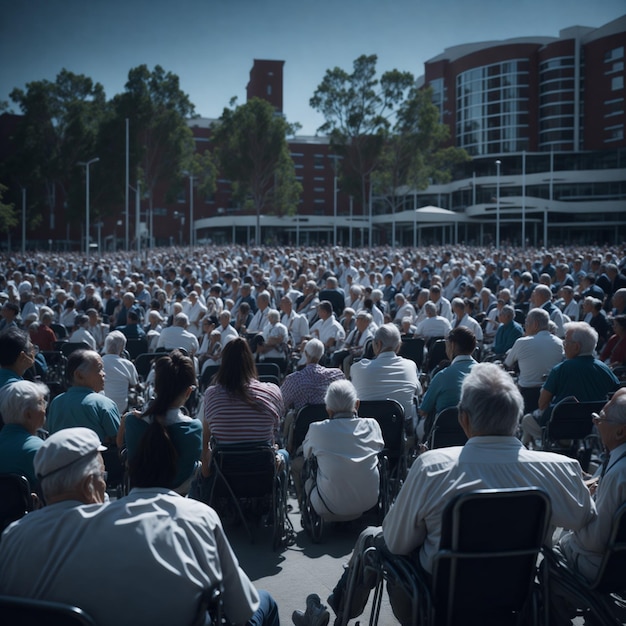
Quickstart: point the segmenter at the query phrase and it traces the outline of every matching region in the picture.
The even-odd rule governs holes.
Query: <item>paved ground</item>
[[[243,527],[226,528],[227,534],[242,566],[257,587],[269,591],[277,601],[282,625],[292,624],[291,615],[295,609],[304,610],[306,595],[317,592],[324,604],[343,571],[343,564],[347,563],[356,539],[366,522],[334,525],[326,530],[322,543],[313,545],[301,526],[297,502],[290,498],[293,509],[290,515],[296,534],[296,544],[281,551],[273,552],[271,545],[271,529],[253,527],[254,543],[250,543]],[[398,624],[385,597],[381,611],[380,626],[394,626]],[[366,609],[365,617],[360,618],[361,624],[367,624],[370,610]],[[331,626],[335,617],[331,610]],[[358,620],[352,620],[349,624],[357,624]]]

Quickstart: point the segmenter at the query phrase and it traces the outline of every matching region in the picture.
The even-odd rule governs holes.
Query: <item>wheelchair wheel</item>
[[[305,497],[302,507],[302,511],[301,524],[307,534],[313,543],[321,543],[324,531],[324,521],[317,513],[314,509],[309,497]]]
[[[273,549],[275,550],[295,542],[295,534],[292,526],[287,514],[287,487],[286,480],[279,476],[276,480],[276,487],[274,500],[273,519]]]

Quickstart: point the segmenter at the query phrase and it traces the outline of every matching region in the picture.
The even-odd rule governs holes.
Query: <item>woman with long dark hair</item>
[[[123,436],[127,448],[131,487],[160,487],[172,489],[184,495],[189,491],[191,482],[200,463],[202,448],[202,423],[184,413],[183,408],[196,386],[196,376],[193,361],[179,350],[175,350],[155,362],[155,396],[143,413],[128,413],[118,435],[118,444]]]
[[[276,384],[259,382],[253,355],[246,340],[242,338],[235,338],[223,348],[221,364],[215,378],[216,384],[207,389],[204,399],[203,474],[208,475],[210,456],[208,444],[212,436],[220,444],[244,442],[266,442],[272,446],[275,442],[275,433],[279,431],[280,419],[284,412],[282,393]]]

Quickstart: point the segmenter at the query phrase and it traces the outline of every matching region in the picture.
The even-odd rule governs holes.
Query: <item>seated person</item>
[[[280,314],[277,310],[271,309],[267,314],[267,323],[262,332],[263,341],[257,348],[257,355],[260,355],[260,360],[281,360],[286,361],[289,352],[288,339],[288,330],[286,326],[280,322]]]
[[[317,462],[317,470],[315,475],[306,479],[305,488],[314,509],[325,521],[346,521],[355,519],[377,504],[379,489],[378,453],[384,448],[384,442],[379,424],[372,418],[360,418],[357,413],[359,402],[352,382],[339,380],[331,383],[326,393],[325,402],[329,419],[311,424],[303,444],[304,459],[314,456]]]
[[[105,353],[102,358],[105,376],[104,389],[104,395],[113,400],[117,405],[120,415],[124,413],[128,407],[129,388],[137,386],[139,382],[138,374],[134,364],[129,360],[121,356],[125,348],[127,340],[124,334],[118,330],[110,332],[105,339],[104,348]]]
[[[199,466],[202,453],[202,423],[197,419],[193,419],[183,412],[183,407],[195,389],[196,379],[193,360],[175,349],[170,354],[158,359],[155,364],[155,395],[143,413],[136,412],[125,415],[117,437],[118,448],[126,447],[129,467],[135,463],[135,459],[145,453],[145,446],[154,446],[159,437],[158,433],[164,428],[169,439],[177,451],[176,460],[176,473],[173,481],[168,487],[184,495],[189,492],[192,480]]]
[[[19,380],[23,380],[24,373],[34,365],[36,352],[35,348],[27,332],[20,329],[16,326],[10,326],[0,334],[0,388],[9,383]]]
[[[37,436],[37,431],[43,428],[47,404],[48,389],[44,384],[23,380],[19,380],[8,384],[0,389],[0,413],[3,417],[5,425],[0,432],[0,473],[13,473],[25,476],[33,490],[38,489],[38,481],[34,471],[33,462],[36,453],[43,443],[43,439]]]
[[[613,318],[613,329],[614,333],[608,340],[604,346],[600,355],[599,359],[611,367],[616,367],[626,364],[626,315],[618,315]]]
[[[511,305],[506,305],[501,308],[498,317],[500,324],[497,329],[494,342],[491,348],[493,355],[505,355],[513,346],[516,340],[524,335],[524,331],[520,324],[515,321],[515,310]]]
[[[234,623],[255,626],[279,626],[278,609],[270,595],[256,590],[238,563],[216,513],[204,504],[181,496],[168,489],[176,474],[176,451],[164,428],[151,439],[156,445],[146,447],[146,452],[131,468],[131,483],[136,485],[126,497],[105,504],[106,474],[100,440],[89,428],[68,428],[50,436],[37,453],[34,464],[48,506],[27,515],[7,529],[0,544],[0,588],[8,595],[71,604],[80,607],[100,626],[123,624],[186,624],[205,623],[202,598],[214,585],[223,583],[222,598],[226,617]],[[104,588],[116,601],[103,601]]]
[[[77,314],[74,321],[73,331],[69,338],[69,342],[74,343],[83,343],[91,349],[96,351],[96,342],[94,338],[88,330],[89,318],[84,314]]]
[[[463,382],[459,407],[459,420],[468,438],[466,445],[428,451],[420,455],[413,464],[394,504],[384,519],[382,528],[371,527],[362,532],[353,551],[358,555],[370,545],[397,555],[415,555],[416,566],[427,575],[432,573],[433,560],[440,546],[442,514],[447,504],[458,494],[481,489],[499,489],[523,487],[540,487],[546,491],[552,503],[552,524],[578,530],[591,522],[596,516],[595,508],[583,479],[578,461],[559,454],[526,450],[515,435],[523,407],[523,400],[511,377],[493,363],[479,363],[474,366]],[[349,617],[357,617],[364,610],[372,583],[364,577],[362,572],[356,572],[357,583]],[[338,617],[342,617],[346,584],[351,573],[348,567],[328,601]],[[393,594],[392,607],[401,624],[410,624],[406,616],[406,598]],[[321,618],[325,610],[320,604],[308,612]],[[350,568],[360,561],[351,559]]]

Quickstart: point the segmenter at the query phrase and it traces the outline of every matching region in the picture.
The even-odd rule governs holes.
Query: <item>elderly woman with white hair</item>
[[[47,398],[49,391],[47,385],[24,380],[20,380],[5,385],[0,391],[0,412],[5,424],[0,433],[0,473],[13,473],[25,476],[29,481],[31,488],[36,488],[38,484],[33,465],[35,455],[43,443],[42,439],[37,436],[37,431],[43,427],[45,421]]]
[[[326,410],[330,418],[326,421],[311,423],[303,444],[304,459],[315,457],[317,465],[315,475],[306,479],[305,490],[316,513],[326,521],[348,521],[357,518],[377,504],[379,492],[378,454],[385,445],[380,427],[375,419],[359,417],[357,413],[359,402],[355,388],[348,380],[338,380],[329,385],[325,398]]]
[[[139,381],[137,370],[132,362],[121,356],[126,346],[126,336],[121,332],[116,330],[109,333],[106,338],[104,348],[105,353],[102,358],[105,373],[104,394],[115,402],[121,415],[127,410],[129,392],[130,388],[138,385]]]

